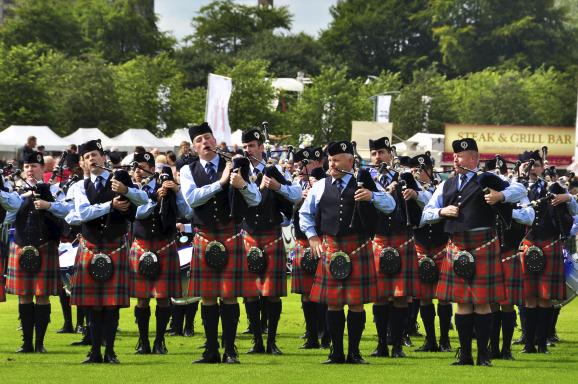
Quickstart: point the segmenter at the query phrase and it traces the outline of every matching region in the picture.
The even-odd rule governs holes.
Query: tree
[[[405,78],[409,78],[413,70],[429,66],[431,62],[437,59],[437,47],[431,36],[429,18],[421,16],[428,6],[428,0],[346,0],[338,2],[330,10],[333,20],[327,29],[321,34],[320,43],[328,51],[327,62],[334,65],[346,64],[350,69],[350,73],[354,76],[376,75],[384,69],[396,72],[400,70]]]
[[[47,48],[29,43],[24,46],[13,46],[9,48],[0,43],[0,126],[7,126],[12,124],[29,125],[46,125],[45,117],[49,109],[49,101],[47,92],[41,80],[42,76],[42,67],[39,60]]]
[[[275,95],[271,83],[269,74],[267,70],[269,63],[262,60],[254,60],[250,61],[240,60],[234,67],[221,66],[215,73],[231,77],[233,82],[233,91],[229,103],[229,120],[232,130],[239,129],[246,130],[259,125],[264,121],[272,121],[274,114],[271,107]]]
[[[2,40],[9,46],[20,45],[25,45],[29,43],[39,43],[56,50],[64,52],[69,55],[78,55],[85,45],[81,35],[80,26],[73,14],[69,0],[46,0],[42,1],[28,0],[20,0],[15,3],[12,16],[6,18],[0,31]]]
[[[544,64],[561,68],[571,64],[575,53],[576,39],[574,32],[570,30],[564,22],[566,15],[564,9],[555,6],[554,0],[513,0],[509,1],[491,0],[482,1],[476,0],[436,0],[431,2],[430,14],[434,27],[434,36],[439,42],[444,64],[448,66],[453,74],[461,75],[481,70],[488,67],[501,65],[512,68],[537,68]]]
[[[305,89],[301,98],[293,110],[289,112],[293,121],[293,134],[308,133],[315,135],[315,143],[324,144],[330,141],[351,139],[351,121],[370,118],[369,109],[370,101],[360,92],[361,84],[360,80],[352,80],[347,78],[347,68],[339,69],[324,67],[319,76],[313,78],[313,84]]]

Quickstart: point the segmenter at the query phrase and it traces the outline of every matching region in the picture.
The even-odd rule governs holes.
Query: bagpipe
[[[112,177],[111,181],[116,180],[124,184],[128,188],[136,188],[129,173],[124,169],[115,169],[102,165],[94,164],[95,167],[105,170],[111,173]],[[130,221],[134,221],[136,215],[136,211],[137,207],[131,203],[127,212],[122,212],[118,211],[112,207],[112,201],[111,203],[111,207],[107,215],[106,221],[106,225],[108,228],[112,216],[118,215],[122,216]],[[128,198],[119,193],[115,193],[113,197],[119,197],[121,201],[129,201]]]

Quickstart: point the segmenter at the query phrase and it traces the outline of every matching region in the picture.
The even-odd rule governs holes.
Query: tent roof
[[[103,146],[106,148],[113,146],[114,144],[110,138],[106,135],[98,128],[78,128],[75,132],[63,138],[70,142],[78,145],[86,142],[90,140],[101,139]]]
[[[272,78],[272,87],[278,90],[282,90],[294,92],[303,92],[304,88],[304,84],[300,81],[296,79],[292,78]]]
[[[12,125],[0,133],[0,151],[15,151],[24,145],[28,136],[37,136],[37,145],[42,145],[49,151],[60,151],[66,149],[69,144],[72,144],[69,141],[60,137],[47,126],[28,126]]]
[[[115,148],[119,151],[124,151],[129,152],[133,151],[136,146],[142,146],[149,150],[153,148],[157,148],[162,151],[171,150],[174,146],[169,145],[162,140],[153,135],[151,132],[145,129],[130,128],[121,134],[111,139],[112,144],[111,147]]]
[[[181,142],[184,141],[188,141],[190,144],[191,140],[188,132],[188,128],[179,128],[174,131],[171,136],[162,139],[166,144],[172,147],[179,147]]]

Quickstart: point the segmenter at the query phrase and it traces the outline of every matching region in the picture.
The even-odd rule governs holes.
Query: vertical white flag
[[[377,122],[386,123],[390,123],[389,119],[390,109],[392,97],[391,95],[378,95],[376,100],[375,121]]]
[[[207,97],[205,120],[209,124],[218,143],[225,142],[231,146],[231,129],[229,124],[228,111],[228,105],[232,90],[232,82],[231,78],[221,76],[213,74],[209,74],[208,80]]]

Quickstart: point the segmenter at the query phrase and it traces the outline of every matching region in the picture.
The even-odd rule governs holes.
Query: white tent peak
[[[0,133],[0,151],[15,151],[24,145],[28,136],[35,136],[37,139],[37,145],[44,146],[47,151],[60,151],[65,149],[71,143],[66,139],[60,137],[47,126],[33,126],[11,125]]]
[[[174,147],[169,145],[146,129],[130,128],[119,135],[111,139],[112,146],[119,151],[124,151],[129,152],[133,151],[136,146],[142,146],[149,150],[153,148],[157,148],[162,151],[172,150]]]
[[[105,134],[98,128],[78,128],[75,132],[63,138],[68,141],[74,143],[78,145],[86,142],[92,140],[100,139],[104,147],[107,148],[114,146],[110,138]]]

